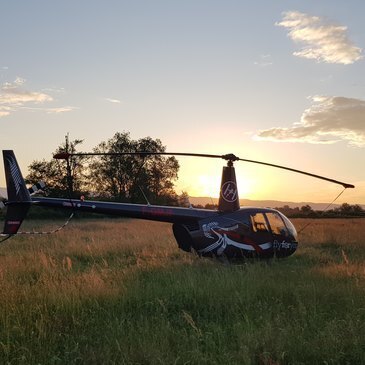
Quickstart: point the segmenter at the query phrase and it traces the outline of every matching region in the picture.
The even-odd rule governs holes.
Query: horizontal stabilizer
[[[33,185],[32,187],[28,188],[28,190],[31,196],[32,195],[36,193],[40,190],[45,190],[43,189],[47,186],[46,185],[43,181],[42,181],[38,182],[39,183]]]

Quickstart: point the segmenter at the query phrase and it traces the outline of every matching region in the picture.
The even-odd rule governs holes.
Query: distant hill
[[[291,208],[300,207],[307,205],[311,206],[313,210],[323,210],[327,207],[329,203],[324,203],[302,202],[286,202],[275,200],[260,200],[240,199],[240,205],[243,206],[268,207],[271,208],[282,207],[287,205]],[[218,198],[202,197],[189,197],[190,203],[194,205],[200,205],[204,206],[211,203],[218,204]],[[7,198],[7,193],[6,188],[0,188],[0,197]],[[332,204],[331,209],[341,206],[340,204]],[[362,207],[365,208],[365,206]]]
[[[240,206],[245,206],[266,207],[271,208],[282,207],[287,205],[291,208],[300,207],[307,205],[311,206],[313,210],[323,210],[327,207],[329,203],[324,203],[302,202],[286,202],[275,200],[260,200],[240,199]],[[218,198],[202,197],[189,197],[190,203],[194,205],[198,205],[199,204],[204,206],[207,204],[218,204]],[[331,209],[341,206],[339,204],[332,204]]]

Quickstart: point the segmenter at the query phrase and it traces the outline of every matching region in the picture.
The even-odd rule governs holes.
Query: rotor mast
[[[218,207],[219,212],[232,212],[240,209],[239,197],[238,193],[236,177],[235,173],[235,169],[232,162],[238,158],[233,155],[225,155],[223,158],[227,160],[227,166],[223,166],[222,175],[219,198]]]

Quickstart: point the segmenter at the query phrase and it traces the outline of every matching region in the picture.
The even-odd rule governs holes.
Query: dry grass
[[[119,296],[123,288],[123,284],[134,273],[142,269],[150,269],[158,267],[172,267],[176,261],[180,264],[190,264],[198,259],[191,255],[187,255],[178,250],[171,232],[171,225],[162,223],[126,220],[120,221],[96,220],[88,223],[82,222],[74,222],[67,228],[55,235],[33,236],[23,236],[12,239],[2,249],[0,256],[0,293],[6,293],[6,298],[18,298],[19,302],[27,295],[41,295],[54,302],[67,297],[70,301],[86,298],[107,298]],[[44,230],[49,229],[45,225]]]
[[[327,219],[310,219],[296,218],[298,219],[292,219],[299,233],[304,226],[308,226],[299,234],[299,240],[302,246],[315,245],[327,243],[346,245],[361,245],[365,244],[365,219],[361,218],[355,218],[343,219],[339,218]]]
[[[299,231],[303,227],[310,223],[299,235],[300,247],[298,251],[298,255],[302,255],[309,256],[313,259],[317,259],[318,263],[313,270],[330,277],[352,277],[363,280],[365,279],[365,220],[361,218],[355,218],[351,219],[294,219],[293,221]]]
[[[291,258],[265,263],[256,262],[242,266],[224,266],[214,261],[201,259],[178,249],[169,224],[122,219],[75,221],[56,235],[34,236],[19,236],[7,241],[0,250],[0,364],[139,364],[184,363],[199,364],[325,364],[360,363],[365,357],[365,296],[364,290],[365,268],[365,221],[360,219],[331,219],[315,220],[300,234],[298,251]],[[309,221],[297,218],[294,222],[299,231]],[[35,230],[52,228],[41,222]]]

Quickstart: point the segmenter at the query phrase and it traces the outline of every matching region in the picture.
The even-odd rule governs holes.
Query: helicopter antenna
[[[147,203],[147,205],[151,205],[147,198],[147,197],[144,192],[140,185],[138,185],[138,187],[140,190],[143,196]]]
[[[323,216],[324,214],[335,202],[344,192],[347,189],[345,188],[331,201],[333,202],[329,203],[321,213],[320,216]],[[298,235],[300,233],[314,222],[312,220],[305,225],[298,231]]]
[[[193,209],[193,206],[190,200],[190,197],[187,193],[187,199],[189,206],[190,209]]]

